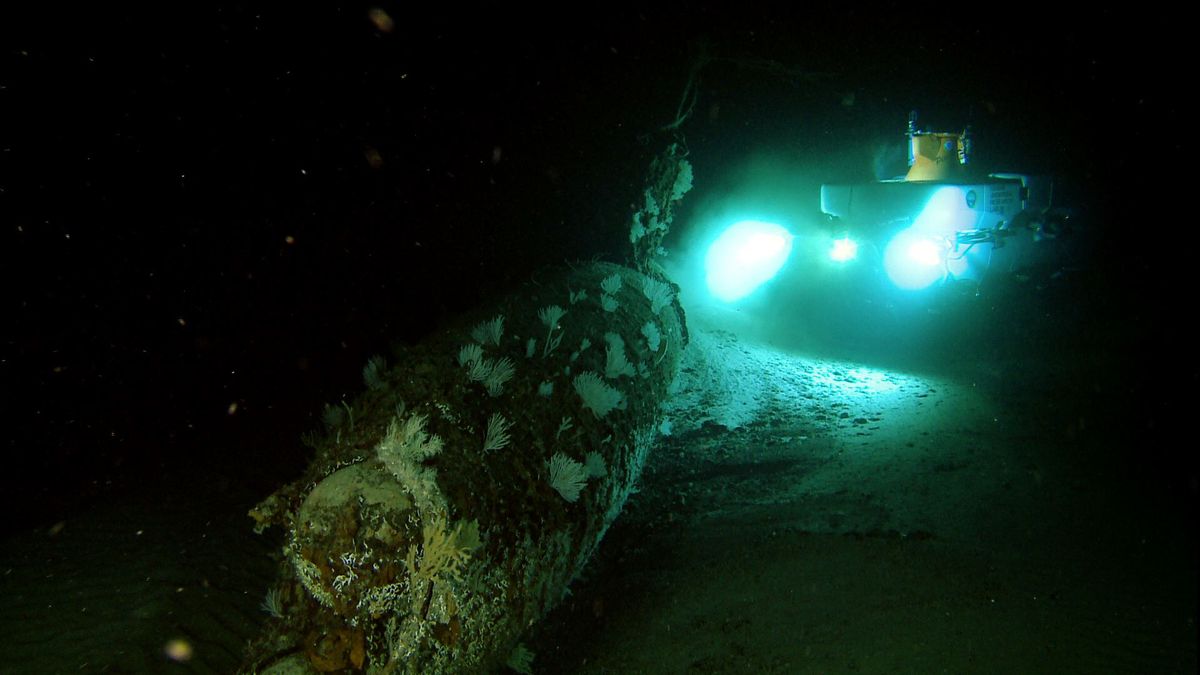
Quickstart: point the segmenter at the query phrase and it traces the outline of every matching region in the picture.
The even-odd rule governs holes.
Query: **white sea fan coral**
[[[539,310],[538,316],[542,323],[553,330],[556,326],[558,322],[566,313],[564,309],[557,305],[550,305]]]
[[[605,294],[601,294],[600,301],[602,309],[607,312],[614,312],[619,306],[619,304],[615,297]]]
[[[402,422],[398,416],[390,423],[383,439],[376,447],[377,456],[388,470],[413,496],[419,508],[425,510],[441,506],[444,501],[436,484],[436,469],[421,465],[425,460],[440,453],[443,448],[443,441],[439,436],[427,433],[425,427],[428,417],[424,415],[414,414]]]
[[[619,274],[614,274],[602,280],[601,287],[604,292],[609,295],[615,295],[621,288],[623,282]]]
[[[482,322],[474,327],[472,331],[472,338],[477,342],[484,344],[490,343],[494,345],[499,345],[503,334],[504,316],[500,314],[489,321]]]
[[[606,351],[606,359],[605,376],[609,379],[616,379],[623,375],[632,377],[636,372],[627,359],[623,340],[619,334],[608,332],[604,337],[607,344]]]
[[[593,371],[585,371],[576,376],[573,380],[573,387],[582,400],[584,406],[590,410],[598,417],[602,418],[621,403],[622,395],[618,390],[610,386]]]
[[[540,320],[548,327],[548,331],[545,343],[543,349],[543,357],[548,356],[561,342],[563,335],[561,331],[555,336],[554,330],[558,327],[558,323],[567,312],[558,305],[551,305],[541,309],[538,314]]]
[[[381,459],[386,465],[391,461],[397,459],[401,461],[420,462],[441,452],[443,448],[443,441],[439,436],[427,433],[424,429],[428,419],[427,415],[412,414],[402,424],[397,417],[391,421],[383,439],[377,449]]]
[[[464,366],[479,362],[482,358],[483,354],[482,347],[478,344],[472,343],[463,346],[459,351],[457,359],[460,366]]]
[[[589,478],[597,478],[607,476],[607,466],[601,454],[597,452],[588,452],[585,457],[585,467]]]
[[[657,314],[667,305],[671,303],[673,299],[673,289],[668,285],[655,279],[647,277],[643,283],[643,292],[646,298],[650,301],[652,313]]]
[[[273,618],[282,619],[285,617],[283,604],[280,589],[274,587],[269,589],[263,601],[260,605],[261,609]]]
[[[459,360],[467,371],[467,376],[470,381],[482,383],[490,396],[498,396],[502,393],[504,384],[508,382],[515,374],[515,365],[510,358],[490,359],[482,358],[479,354],[467,353],[467,346],[460,350]]]
[[[386,369],[386,361],[381,355],[375,355],[370,358],[363,370],[363,380],[370,390],[381,390],[387,386],[383,379],[383,373]]]
[[[479,360],[469,364],[467,370],[468,380],[475,382],[484,382],[491,374],[494,362],[489,360]]]
[[[641,331],[642,335],[646,338],[648,347],[651,352],[657,353],[661,343],[661,335],[657,326],[653,321],[649,321],[642,327]]]
[[[491,375],[495,362],[490,360],[480,357],[470,361],[465,364],[468,379],[473,382],[484,382]]]
[[[495,413],[488,419],[483,448],[484,452],[501,449],[507,446],[511,439],[508,431],[512,425],[501,413]]]
[[[555,435],[555,440],[557,441],[563,433],[571,429],[573,425],[572,417],[568,416],[561,417],[560,424]]]
[[[581,491],[586,485],[588,475],[586,467],[581,463],[561,453],[556,453],[547,464],[549,472],[549,484],[568,502],[576,502]]]
[[[511,359],[505,357],[498,360],[490,362],[489,372],[483,381],[484,385],[490,396],[495,397],[500,395],[503,389],[503,385],[511,379],[515,373],[515,366]]]

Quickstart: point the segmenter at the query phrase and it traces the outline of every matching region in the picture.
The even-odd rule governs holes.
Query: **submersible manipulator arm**
[[[588,263],[546,272],[493,306],[393,355],[391,367],[374,359],[363,373],[368,388],[352,402],[326,410],[326,434],[313,442],[317,454],[300,479],[279,489],[250,512],[260,529],[273,525],[285,531],[278,575],[266,602],[273,616],[249,647],[244,673],[301,673],[343,671],[428,674],[488,672],[505,664],[528,673],[528,652],[518,645],[519,635],[561,600],[633,490],[660,424],[660,404],[677,372],[687,333],[675,287],[638,259],[642,271],[607,263]],[[691,186],[691,168],[673,148],[671,161],[656,164],[646,197],[648,208],[661,214]],[[647,231],[647,223],[666,225],[643,212],[633,221]],[[662,179],[664,170],[681,180]]]

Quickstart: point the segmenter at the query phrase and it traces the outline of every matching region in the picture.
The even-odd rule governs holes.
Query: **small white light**
[[[845,262],[854,259],[857,254],[857,243],[847,237],[834,240],[833,245],[830,251],[830,258],[837,262]]]

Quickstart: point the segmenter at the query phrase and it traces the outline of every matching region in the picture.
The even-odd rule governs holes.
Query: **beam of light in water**
[[[776,275],[787,259],[792,249],[793,235],[780,225],[761,221],[745,220],[734,224],[725,230],[709,247],[705,260],[706,283],[711,294],[727,303],[738,300],[749,295]]]

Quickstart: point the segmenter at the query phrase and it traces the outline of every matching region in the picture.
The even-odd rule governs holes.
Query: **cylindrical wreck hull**
[[[603,263],[590,263],[546,274],[483,313],[394,354],[389,365],[374,358],[363,371],[367,389],[358,399],[326,408],[327,433],[312,442],[317,454],[302,478],[274,493],[250,513],[260,525],[286,529],[280,575],[265,604],[274,616],[251,648],[247,672],[315,672],[352,669],[384,673],[444,673],[483,672],[506,663],[520,672],[528,670],[528,654],[516,644],[521,633],[559,601],[572,578],[581,570],[633,489],[659,425],[659,406],[676,374],[687,331],[672,286],[627,268]]]

